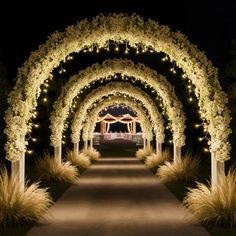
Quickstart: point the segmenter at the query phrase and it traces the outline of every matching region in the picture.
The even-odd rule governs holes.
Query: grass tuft
[[[184,200],[184,204],[188,207],[199,220],[204,223],[214,223],[220,225],[226,225],[232,227],[236,225],[236,170],[230,169],[227,176],[221,176],[221,179],[218,185],[211,187],[210,184],[206,185],[202,183],[197,182],[197,188],[189,188],[187,195]]]
[[[101,156],[101,155],[98,151],[93,148],[89,148],[87,149],[83,149],[82,152],[83,154],[89,157],[91,161],[95,161],[98,160]]]
[[[28,223],[37,221],[40,217],[41,218],[51,205],[52,204],[52,200],[47,191],[47,188],[39,188],[39,183],[34,183],[29,186],[25,186],[25,189],[23,190],[14,176],[10,177],[7,172],[5,168],[0,171],[0,225],[5,226],[18,224],[26,222]]]
[[[195,157],[194,159],[189,151],[184,157],[183,157],[179,160],[177,160],[173,162],[167,162],[158,169],[156,175],[164,182],[175,182],[182,181],[187,182],[193,180],[197,175],[199,168],[199,162],[200,164],[199,158]]]
[[[45,158],[40,159],[36,161],[36,166],[38,174],[40,178],[45,180],[50,181],[64,182],[73,184],[77,181],[79,173],[78,172],[75,166],[71,165],[71,163],[69,162],[59,162],[58,160],[46,153],[44,157]]]
[[[74,165],[80,168],[87,169],[91,164],[90,158],[83,153],[77,154],[79,155],[75,155],[73,151],[69,150],[66,153],[67,160],[71,162],[72,164],[73,165]]]
[[[161,164],[162,166],[165,162],[170,160],[170,153],[169,149],[165,149],[162,153],[163,154],[156,154],[154,153],[147,157],[145,161],[145,164],[148,168],[153,169],[155,168],[156,170]]]
[[[146,148],[144,149],[138,149],[136,152],[136,158],[141,161],[145,161],[145,159],[153,153],[153,149],[151,147],[150,149]]]

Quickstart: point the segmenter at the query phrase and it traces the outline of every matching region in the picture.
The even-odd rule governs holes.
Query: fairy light
[[[198,140],[199,141],[201,141],[199,142],[203,141],[204,138],[203,137],[199,137]]]
[[[184,74],[181,75],[183,76],[180,76],[184,79],[188,77],[187,76],[184,72]]]
[[[193,100],[193,98],[191,96],[189,99],[189,102],[192,102]]]
[[[203,151],[205,152],[209,152],[209,149],[208,148],[204,148]]]
[[[42,99],[44,100],[42,101],[47,102],[48,101],[46,97]]]
[[[32,154],[33,152],[33,150],[27,150],[28,155],[29,154]]]
[[[115,51],[119,52],[117,51],[119,51],[119,47],[117,45],[115,48]]]
[[[33,143],[34,142],[37,142],[37,139],[36,138],[32,138]]]
[[[198,124],[195,124],[194,127],[196,128],[198,128],[202,125]]]
[[[39,124],[34,124],[35,129],[36,128],[39,128]]]

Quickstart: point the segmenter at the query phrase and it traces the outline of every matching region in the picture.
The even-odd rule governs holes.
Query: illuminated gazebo
[[[109,133],[110,127],[110,125],[119,122],[127,125],[127,127],[128,133],[132,134],[136,134],[136,122],[140,123],[139,122],[139,118],[135,116],[131,116],[130,114],[126,114],[119,116],[114,116],[108,113],[109,114],[107,114],[103,116],[98,116],[97,119],[97,123],[100,123],[100,134]]]

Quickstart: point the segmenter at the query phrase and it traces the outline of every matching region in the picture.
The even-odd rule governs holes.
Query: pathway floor
[[[209,236],[209,234],[201,225],[197,223],[193,217],[181,204],[167,188],[140,162],[136,158],[115,157],[111,158],[103,158],[91,166],[80,178],[77,184],[70,187],[49,211],[43,220],[42,220],[28,232],[27,236],[60,236],[62,235],[69,236],[151,236]]]

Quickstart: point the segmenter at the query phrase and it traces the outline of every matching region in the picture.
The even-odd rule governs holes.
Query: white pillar
[[[84,149],[87,150],[88,148],[88,140],[85,140],[84,143]]]
[[[60,144],[59,146],[54,148],[54,158],[57,159],[60,163],[62,160],[62,147]]]
[[[146,149],[146,140],[147,139],[143,138],[143,149]]]
[[[151,140],[147,140],[147,149],[150,150],[151,148]]]
[[[73,147],[74,153],[74,155],[78,155],[79,151],[79,141],[75,143],[74,144],[74,149]]]
[[[174,161],[181,160],[181,147],[177,146],[174,142]]]
[[[93,148],[93,138],[91,138],[90,143],[90,148]]]
[[[156,141],[156,154],[162,154],[162,143],[159,143],[157,139]]]
[[[214,153],[211,153],[211,180],[212,186],[216,186],[219,182],[220,181],[220,177],[225,175],[225,166],[224,162],[220,162],[216,160]]]
[[[25,154],[23,151],[20,159],[20,160],[13,162],[11,162],[11,176],[17,179],[17,181],[19,184],[21,189],[24,190],[25,182]]]

